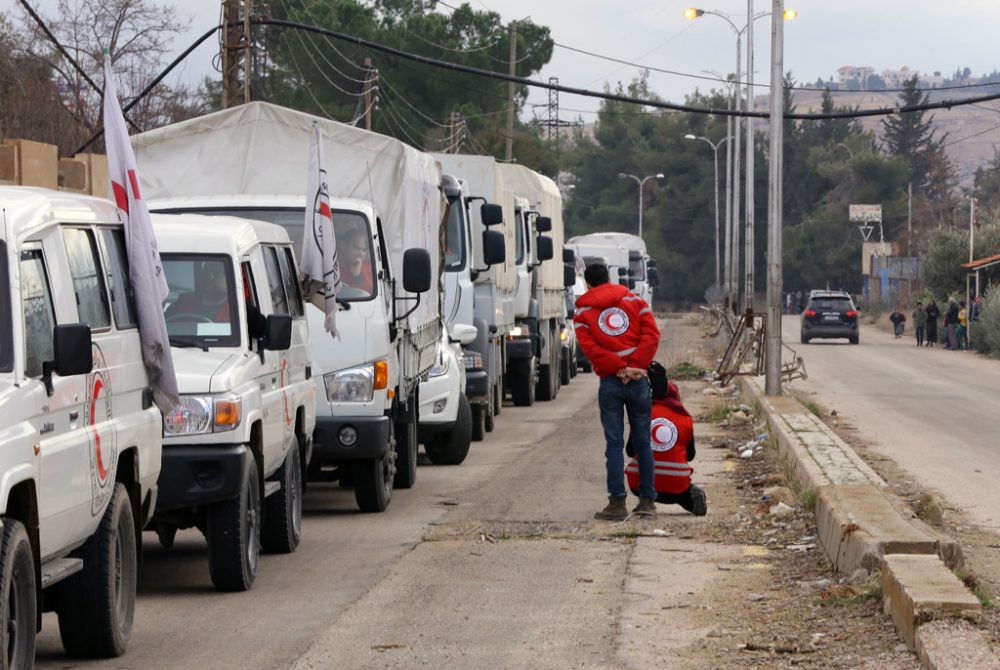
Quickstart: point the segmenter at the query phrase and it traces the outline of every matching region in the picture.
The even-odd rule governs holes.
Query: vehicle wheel
[[[535,395],[536,399],[540,401],[550,401],[554,399],[556,392],[555,385],[553,378],[552,365],[544,364],[539,367],[539,379],[536,386]]]
[[[260,543],[261,507],[261,486],[256,461],[252,454],[247,453],[245,469],[245,484],[238,497],[211,505],[208,510],[207,540],[210,577],[216,588],[223,591],[245,591],[251,588],[257,575]]]
[[[504,396],[504,382],[503,375],[500,375],[493,393],[493,411],[492,413],[494,417],[501,415]]]
[[[513,402],[517,406],[533,406],[535,399],[535,384],[532,372],[533,372],[532,365],[530,360],[520,360],[513,364],[515,368],[508,375],[508,384]]]
[[[470,406],[470,430],[471,440],[476,441],[481,441],[485,438],[486,430],[486,423],[487,405],[482,404],[478,404],[474,406]],[[469,404],[467,400],[463,397],[464,403],[460,402],[458,413],[460,416],[463,411],[462,404]]]
[[[131,504],[125,485],[116,481],[112,495],[98,529],[74,555],[83,559],[83,569],[58,586],[57,607],[59,628],[64,648],[69,655],[78,657],[107,658],[121,656],[125,651],[133,628],[137,579],[137,551],[135,527]]]
[[[418,447],[417,424],[417,418],[413,417],[412,423],[408,422],[396,424],[396,468],[394,480],[394,489],[410,489],[415,483],[417,472],[417,453]]]
[[[281,484],[281,489],[264,500],[264,515],[261,542],[263,550],[273,553],[293,553],[301,540],[302,512],[301,459],[298,446],[290,448],[283,464],[276,473],[277,477]]]
[[[487,433],[493,432],[495,425],[495,396],[491,394],[491,396],[484,407],[485,413],[484,422],[484,426]]]
[[[584,358],[579,365],[581,370],[586,373],[590,373],[593,372],[593,368],[592,364],[588,359]]]
[[[568,357],[562,359],[560,366],[560,383],[565,386],[570,384],[571,379],[570,366],[570,361]]]
[[[810,337],[804,334],[800,334],[800,342],[803,344],[808,344],[810,341]]]
[[[354,490],[356,503],[361,511],[367,513],[384,512],[391,500],[395,470],[395,451],[390,449],[384,457],[354,461],[351,465],[354,481]]]
[[[570,375],[571,378],[575,378],[578,373],[578,360],[575,353],[571,356],[571,360],[569,365]]]
[[[474,431],[473,426],[474,411],[464,394],[460,399],[456,423],[451,431],[435,435],[425,446],[428,458],[436,465],[457,465],[462,463],[468,454]],[[481,414],[485,412],[481,407]]]
[[[850,344],[855,345],[859,344],[859,336],[856,335],[849,338]]]
[[[34,659],[36,631],[36,591],[34,563],[30,541],[22,523],[14,519],[4,517],[2,521],[3,525],[2,546],[0,550],[0,583],[3,589],[0,604],[0,624],[4,633],[3,638],[2,659],[4,668],[32,668]]]

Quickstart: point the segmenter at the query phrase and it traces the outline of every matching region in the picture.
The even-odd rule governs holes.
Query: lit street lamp
[[[631,174],[619,173],[619,178],[624,179],[629,178],[635,181],[639,186],[639,204],[638,227],[638,237],[643,238],[643,191],[645,183],[651,179],[663,179],[665,174],[659,173],[653,175],[649,175],[641,179]]]
[[[721,286],[720,269],[720,228],[719,219],[718,148],[725,142],[730,141],[731,137],[724,138],[715,144],[707,138],[691,134],[687,134],[684,139],[693,140],[700,140],[705,142],[712,147],[714,156],[714,168],[715,216],[715,286]]]

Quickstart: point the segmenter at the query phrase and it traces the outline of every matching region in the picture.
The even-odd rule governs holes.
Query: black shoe
[[[690,487],[690,492],[692,500],[692,507],[691,512],[697,516],[705,516],[707,513],[707,498],[705,492],[697,486],[692,484]]]

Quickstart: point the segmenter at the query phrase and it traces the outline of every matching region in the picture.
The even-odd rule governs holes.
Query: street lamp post
[[[707,138],[691,134],[687,134],[684,139],[693,140],[700,140],[705,142],[711,146],[713,150],[714,162],[714,182],[715,203],[714,207],[715,211],[715,286],[721,286],[720,267],[720,241],[719,196],[719,187],[718,183],[719,179],[718,150],[722,143],[729,141],[731,137],[724,138],[718,142],[714,143]]]
[[[643,191],[645,183],[651,179],[663,179],[665,174],[659,173],[649,175],[641,179],[634,175],[623,173],[619,173],[619,179],[632,178],[639,186],[639,202],[638,225],[638,235],[642,240],[643,234]]]
[[[783,21],[772,21],[770,113],[769,206],[767,261],[768,272],[767,295],[765,393],[772,396],[781,395],[781,366],[782,338],[781,328],[782,264],[782,233],[783,229],[782,178],[784,114],[783,103]],[[780,17],[783,13],[783,0],[773,0],[773,14]]]
[[[723,263],[722,273],[724,280],[721,286],[727,307],[730,294],[733,274],[732,265],[734,261],[732,257],[733,247],[733,222],[731,193],[732,189],[732,182],[733,146],[730,140],[726,145],[726,162],[725,166],[726,174],[724,204],[725,202],[725,225]],[[730,109],[733,109],[734,100],[732,96],[736,86],[736,82],[715,71],[707,70],[702,71],[716,76],[728,91]],[[733,115],[726,115],[726,138],[733,139]]]

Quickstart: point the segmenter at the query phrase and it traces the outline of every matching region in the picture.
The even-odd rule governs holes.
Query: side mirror
[[[485,203],[481,205],[480,212],[480,217],[484,226],[491,226],[503,223],[503,211],[501,205],[489,203]]]
[[[627,270],[623,267],[619,267],[617,273],[619,277],[626,277],[628,273],[627,274]]]
[[[54,360],[43,362],[42,371],[42,380],[49,395],[53,394],[52,381],[53,373],[65,377],[90,373],[93,368],[93,359],[91,329],[89,325],[79,323],[58,325],[54,326],[53,342]]]
[[[472,325],[459,323],[452,326],[450,334],[452,338],[463,346],[467,346],[473,342],[474,342],[478,334],[478,331],[476,327]]]
[[[504,263],[506,259],[506,252],[505,239],[502,232],[488,230],[483,232],[483,259],[486,265],[490,266]]]
[[[403,260],[403,287],[406,292],[417,294],[427,292],[431,286],[432,276],[430,254],[426,249],[418,248],[405,250]]]
[[[647,268],[656,268],[657,266],[655,259],[648,259],[647,262]]]
[[[564,263],[575,264],[575,254],[573,250],[574,249],[564,248],[562,254]]]
[[[628,280],[628,284],[627,284],[630,291],[631,291],[635,290],[636,286],[636,280],[629,278]]]
[[[291,347],[292,325],[292,316],[285,314],[271,314],[266,317],[264,341],[264,349],[272,351],[282,351],[287,350]]]
[[[657,268],[653,267],[648,269],[647,273],[647,277],[648,277],[651,284],[655,286],[654,281],[657,285],[659,281],[658,278],[658,273]]]
[[[628,271],[627,269],[627,276],[630,277],[630,278],[635,276],[635,272],[633,270],[629,269]]]
[[[572,320],[575,314],[575,310],[571,307],[570,306],[567,310],[566,317],[568,320]]]
[[[576,272],[575,267],[576,266],[564,263],[564,287],[571,287],[575,285],[576,279]]]
[[[548,232],[552,231],[552,221],[550,217],[543,216],[539,216],[536,221],[536,230],[541,233]]]
[[[536,249],[537,257],[539,262],[550,260],[554,257],[553,241],[550,237],[539,235],[536,242]]]

